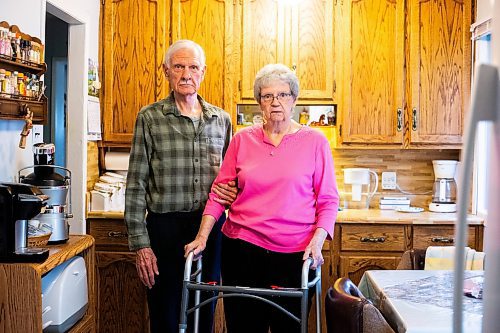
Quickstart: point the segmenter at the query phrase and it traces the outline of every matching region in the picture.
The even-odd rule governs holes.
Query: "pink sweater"
[[[224,159],[219,173],[214,183],[225,183],[236,178],[239,189],[238,196],[229,209],[229,216],[222,230],[226,236],[243,240],[272,251],[288,253],[304,251],[318,226],[325,229],[331,240],[338,208],[339,198],[336,183],[332,154],[326,138],[319,132],[308,127],[303,127],[296,133],[286,135],[278,146],[274,147],[265,136],[261,125],[255,125],[237,132],[231,141]],[[215,195],[212,191],[203,214],[219,218],[224,211],[224,207],[213,200]]]

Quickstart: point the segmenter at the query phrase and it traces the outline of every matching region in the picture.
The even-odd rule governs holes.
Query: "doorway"
[[[56,149],[55,156],[55,164],[59,166],[66,167],[67,118],[67,78],[68,72],[67,68],[68,60],[68,34],[69,24],[47,11],[46,16],[45,43],[45,58],[47,65],[47,69],[44,81],[46,85],[46,95],[49,101],[48,110],[48,119],[47,126],[44,126],[44,142],[55,144]]]

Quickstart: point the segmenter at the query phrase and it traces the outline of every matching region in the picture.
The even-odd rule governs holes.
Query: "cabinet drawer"
[[[429,246],[449,246],[454,245],[454,240],[455,236],[454,232],[454,226],[413,226],[413,248],[418,249],[425,249]],[[468,246],[475,249],[476,247],[476,236],[474,227],[468,227],[468,238],[467,242]]]
[[[342,225],[340,229],[341,233],[340,238],[342,251],[405,251],[405,226],[371,225]]]
[[[125,223],[120,219],[88,219],[88,228],[90,233],[95,239],[96,249],[99,250],[105,249],[110,250],[115,249],[118,251],[128,251],[128,235]]]

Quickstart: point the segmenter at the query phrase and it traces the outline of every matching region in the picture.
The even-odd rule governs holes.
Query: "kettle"
[[[371,200],[377,191],[378,187],[378,174],[367,168],[344,168],[344,192],[343,194],[344,208],[351,209],[368,209]]]

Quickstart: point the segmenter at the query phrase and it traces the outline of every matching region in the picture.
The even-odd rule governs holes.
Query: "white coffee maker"
[[[456,196],[457,188],[455,180],[456,167],[458,162],[454,160],[434,160],[433,165],[435,178],[432,201],[429,206],[429,210],[433,212],[440,212],[445,213],[456,212]]]

